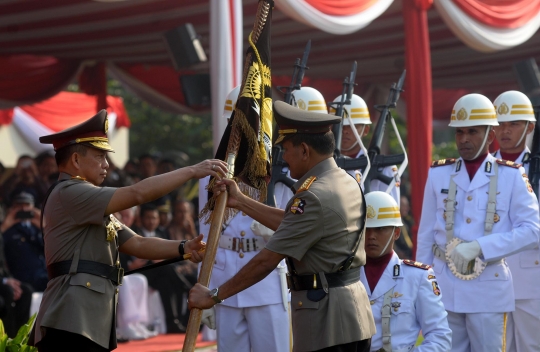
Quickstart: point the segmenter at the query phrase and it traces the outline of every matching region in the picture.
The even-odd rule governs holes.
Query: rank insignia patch
[[[299,193],[308,190],[309,188],[312,184],[317,178],[316,176],[311,176],[307,178],[296,193]]]
[[[437,296],[439,296],[441,294],[440,289],[436,281],[432,281],[432,285],[434,294]]]
[[[290,208],[290,210],[293,214],[297,214],[300,215],[304,213],[304,208],[306,203],[305,200],[304,200],[300,198],[295,198]]]
[[[431,268],[431,266],[423,263],[407,259],[406,259],[402,261],[404,262],[403,263],[409,266],[411,266],[425,270],[427,270]]]
[[[400,274],[400,266],[399,264],[395,264],[393,268],[393,276],[399,276]]]

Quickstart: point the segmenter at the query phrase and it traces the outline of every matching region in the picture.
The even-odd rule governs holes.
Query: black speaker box
[[[195,64],[207,61],[207,58],[192,24],[188,23],[174,29],[167,31],[164,35],[164,37],[169,54],[176,70],[189,67]]]
[[[523,93],[530,97],[536,97],[540,96],[540,72],[538,68],[537,64],[534,58],[529,59],[524,61],[518,62],[514,64],[514,71],[517,77],[520,88]]]
[[[196,74],[192,75],[180,75],[180,81],[187,106],[197,108],[203,108],[210,107],[211,103],[211,97],[210,74]]]

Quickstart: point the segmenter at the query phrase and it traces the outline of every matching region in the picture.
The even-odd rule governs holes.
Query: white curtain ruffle
[[[365,27],[387,10],[394,0],[379,0],[371,7],[359,13],[348,16],[333,16],[321,12],[302,0],[275,0],[277,7],[284,13],[297,21],[329,33],[341,35],[349,34],[357,31]]]
[[[525,42],[531,38],[540,27],[540,12],[524,25],[518,28],[513,29],[505,28],[498,28],[483,24],[472,18],[464,12],[451,0],[434,0],[434,4],[438,12],[452,32],[467,45],[473,49],[482,52],[492,52],[509,49]]]

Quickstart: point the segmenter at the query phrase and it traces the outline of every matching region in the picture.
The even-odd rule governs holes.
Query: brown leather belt
[[[300,275],[291,274],[287,276],[287,281],[289,289],[296,291],[318,289],[324,288],[319,275],[320,274]],[[346,286],[359,281],[360,279],[360,267],[359,267],[341,272],[327,273],[324,274],[329,288]]]
[[[79,260],[76,273],[85,273],[90,274],[108,279],[115,285],[122,285],[122,282],[124,274],[124,268],[113,266],[98,262],[85,260]],[[59,276],[70,274],[70,268],[73,260],[68,260],[50,264],[47,267],[49,281]]]

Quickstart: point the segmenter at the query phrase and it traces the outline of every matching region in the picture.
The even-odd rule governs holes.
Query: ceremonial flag
[[[261,201],[265,201],[267,185],[271,177],[272,115],[271,79],[270,58],[270,42],[271,20],[273,5],[273,0],[260,0],[258,6],[253,29],[248,38],[249,46],[247,50],[244,62],[241,88],[237,102],[230,120],[223,135],[215,156],[217,159],[228,160],[231,153],[236,150],[236,156],[233,173],[233,177],[249,186],[253,191],[246,191],[251,196]],[[200,216],[205,216],[213,207],[215,200],[209,193],[209,200]],[[210,180],[209,189],[213,186],[213,180]]]

